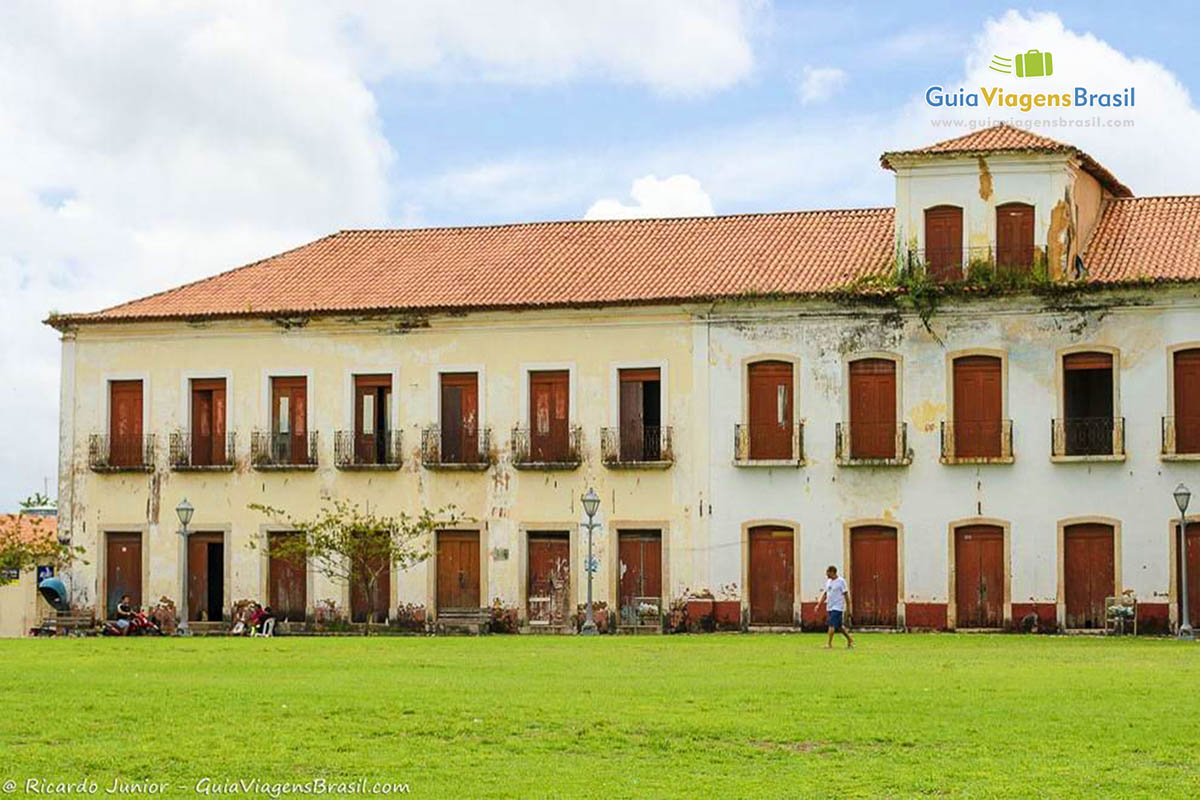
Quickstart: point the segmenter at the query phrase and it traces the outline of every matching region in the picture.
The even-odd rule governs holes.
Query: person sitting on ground
[[[123,633],[127,631],[131,624],[134,616],[134,611],[131,602],[131,597],[127,594],[121,596],[120,600],[116,607],[116,625]]]
[[[832,649],[832,644],[835,633],[840,631],[846,639],[848,649],[853,647],[853,639],[844,624],[844,614],[849,596],[849,592],[845,579],[838,576],[838,569],[832,565],[827,568],[827,579],[824,589],[816,602],[819,609],[822,602],[827,600],[828,622],[828,637],[826,649]]]
[[[255,632],[260,635],[273,635],[275,615],[270,606],[268,605],[260,608],[258,621],[255,625]]]

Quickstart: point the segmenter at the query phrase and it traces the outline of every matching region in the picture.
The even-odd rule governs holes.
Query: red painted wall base
[[[910,603],[905,604],[905,617],[906,627],[911,630],[945,630],[948,626],[948,616],[947,603]]]

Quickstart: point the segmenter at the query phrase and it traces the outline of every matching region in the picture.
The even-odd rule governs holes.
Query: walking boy
[[[843,618],[849,593],[847,585],[844,579],[838,576],[838,569],[832,565],[827,568],[827,579],[823,590],[817,601],[818,609],[823,601],[827,601],[828,621],[828,638],[826,649],[832,649],[832,644],[835,632],[841,632],[846,639],[848,649],[853,647],[853,639],[844,626]]]

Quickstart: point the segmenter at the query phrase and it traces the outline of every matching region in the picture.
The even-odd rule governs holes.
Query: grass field
[[[1200,789],[1200,647],[1167,640],[960,635],[861,635],[856,650],[824,651],[822,636],[732,635],[653,637],[318,638],[150,640],[21,640],[0,642],[0,781],[16,780],[20,797],[27,777],[60,780],[96,779],[102,791],[113,779],[170,781],[172,796],[191,796],[198,778],[300,781],[316,778],[406,781],[415,797],[908,797],[1197,797]]]

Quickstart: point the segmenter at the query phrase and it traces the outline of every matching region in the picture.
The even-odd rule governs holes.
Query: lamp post
[[[194,508],[185,497],[175,508],[181,527],[177,532],[181,537],[183,545],[183,555],[182,560],[183,568],[181,597],[179,606],[180,612],[179,634],[188,634],[188,607],[187,600],[188,588],[187,584],[188,568],[188,554],[187,539],[189,532],[188,527],[194,514]]]
[[[1191,492],[1184,484],[1180,483],[1174,491],[1173,495],[1180,513],[1179,544],[1180,578],[1181,588],[1180,593],[1182,609],[1181,621],[1178,633],[1178,639],[1191,640],[1195,638],[1190,622],[1189,613],[1187,562],[1186,510],[1190,502]]]
[[[597,526],[594,519],[600,505],[600,498],[592,487],[582,496],[581,501],[588,519],[586,525],[588,533],[588,553],[586,566],[587,574],[587,600],[585,621],[581,630],[582,635],[597,635],[598,631],[594,620],[593,609],[593,575],[594,571],[593,550],[593,536],[594,530]]]

